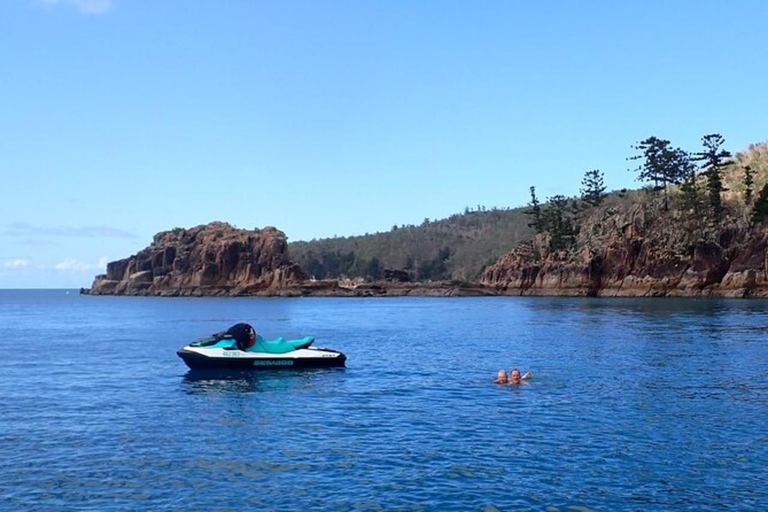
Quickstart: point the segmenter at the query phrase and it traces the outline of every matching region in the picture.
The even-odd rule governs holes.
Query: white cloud
[[[52,6],[67,5],[77,9],[84,14],[102,14],[108,11],[113,5],[113,0],[37,0],[46,5]]]
[[[16,269],[25,267],[29,266],[31,262],[26,259],[13,259],[4,261],[2,266],[5,268],[12,268]]]
[[[68,272],[89,272],[101,270],[101,271],[105,270],[107,262],[107,257],[103,257],[96,263],[92,263],[75,260],[76,259],[67,258],[61,262],[58,263],[53,267],[57,270]]]

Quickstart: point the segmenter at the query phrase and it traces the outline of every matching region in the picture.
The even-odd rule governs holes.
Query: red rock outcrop
[[[283,232],[271,227],[253,231],[235,228],[226,223],[215,222],[188,229],[179,228],[156,234],[151,245],[130,257],[107,264],[107,273],[96,277],[91,289],[83,292],[95,295],[162,295],[166,296],[239,295],[274,293],[291,288],[305,279],[300,267],[289,259],[286,237]]]
[[[554,252],[548,249],[548,240],[545,235],[538,235],[532,242],[522,245],[485,270],[481,279],[481,283],[503,294],[528,295],[606,296],[677,296],[768,297],[768,227],[748,227],[738,206],[731,204],[732,220],[714,227],[709,226],[702,220],[684,220],[681,212],[663,210],[651,200],[626,201],[592,211],[587,215],[574,245],[570,250]]]

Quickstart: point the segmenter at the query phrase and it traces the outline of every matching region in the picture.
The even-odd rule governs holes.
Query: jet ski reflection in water
[[[259,369],[335,367],[345,366],[346,357],[343,353],[325,348],[311,347],[315,337],[307,337],[297,340],[287,340],[283,338],[268,340],[257,334],[253,327],[246,323],[238,323],[224,332],[215,334],[209,337],[197,340],[177,351],[178,356],[193,370],[204,369],[259,370]]]

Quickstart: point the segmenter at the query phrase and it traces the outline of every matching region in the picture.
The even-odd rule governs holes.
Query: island
[[[648,184],[643,188],[606,193],[601,170],[586,171],[579,197],[554,196],[540,203],[532,185],[530,204],[520,208],[471,208],[442,220],[425,219],[420,225],[395,225],[389,232],[288,243],[285,233],[274,227],[246,230],[219,221],[186,229],[178,228],[156,234],[149,246],[132,256],[108,264],[106,274],[96,276],[92,286],[80,293],[95,295],[211,296],[453,296],[519,295],[670,297],[768,297],[768,143],[755,144],[734,156],[722,149],[723,138],[716,133],[702,137],[703,151],[685,152],[654,136],[637,143],[638,176]]]

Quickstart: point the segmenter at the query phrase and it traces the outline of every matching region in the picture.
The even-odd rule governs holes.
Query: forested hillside
[[[456,214],[446,219],[431,221],[427,219],[419,226],[394,226],[389,232],[358,236],[324,239],[307,242],[294,242],[289,245],[290,257],[302,266],[307,274],[317,279],[347,277],[361,277],[374,280],[384,277],[384,270],[404,270],[412,280],[434,280],[449,279],[476,280],[486,266],[493,263],[516,246],[518,242],[529,238],[533,235],[523,208],[503,209],[478,207],[475,211],[467,208],[463,214]]]
[[[606,194],[602,171],[592,170],[585,173],[579,196],[554,196],[539,202],[534,187],[530,188],[531,202],[523,209],[488,209],[481,207],[437,221],[426,220],[419,226],[394,226],[389,232],[291,243],[289,247],[291,258],[302,266],[307,274],[317,279],[349,277],[376,280],[393,276],[385,270],[403,270],[409,279],[419,281],[453,279],[472,281],[479,279],[485,269],[514,249],[535,248],[534,260],[556,253],[579,257],[590,241],[593,220],[600,217],[604,226],[614,216],[621,217],[632,204],[642,208],[648,228],[658,217],[659,224],[644,236],[651,237],[667,233],[673,227],[680,231],[680,243],[714,241],[731,227],[762,223],[768,212],[768,143],[755,144],[734,156],[722,149],[725,140],[717,133],[703,138],[703,150],[689,152],[673,147],[669,141],[653,137],[639,142],[628,151],[636,154],[628,160],[637,162],[638,179],[646,184],[645,188]],[[655,250],[664,251],[672,248],[661,243]],[[530,244],[536,234],[539,243]],[[484,281],[494,281],[486,275]],[[402,272],[395,277],[405,278]]]

